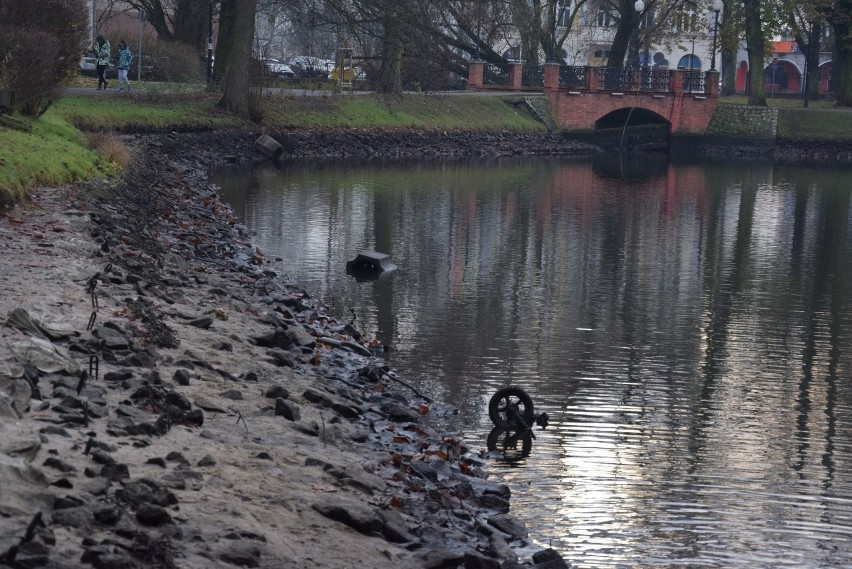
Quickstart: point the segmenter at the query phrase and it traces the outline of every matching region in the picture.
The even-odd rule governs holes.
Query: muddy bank
[[[823,166],[852,164],[852,140],[830,140],[780,139],[751,139],[704,136],[679,136],[672,139],[670,155],[679,157],[751,159],[769,160],[780,165],[806,165]]]
[[[206,169],[222,163],[248,163],[265,160],[253,147],[259,132],[129,136],[141,162],[124,182],[35,190],[31,207],[11,211],[0,220],[0,466],[0,564],[16,567],[253,567],[370,568],[568,566],[555,552],[533,548],[527,528],[509,514],[509,488],[487,479],[488,457],[453,433],[437,433],[421,424],[422,415],[454,412],[446,406],[415,395],[380,359],[382,348],[347,323],[335,320],[307,291],[281,277],[287,266],[266,259],[206,180]],[[457,136],[451,142],[440,133],[388,140],[371,133],[279,133],[292,156],[448,156],[571,152],[549,136],[530,136],[524,143],[501,134]]]

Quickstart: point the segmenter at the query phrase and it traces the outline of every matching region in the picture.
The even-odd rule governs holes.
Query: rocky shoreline
[[[414,394],[380,358],[381,348],[346,323],[337,321],[308,292],[280,277],[283,271],[251,244],[249,233],[218,198],[205,173],[221,163],[247,164],[265,159],[253,147],[260,132],[127,135],[139,159],[125,181],[33,190],[33,204],[0,217],[0,316],[0,524],[0,566],[62,568],[209,567],[329,568],[568,567],[555,550],[536,551],[523,524],[509,514],[509,488],[487,479],[487,460],[452,433],[437,433],[420,423],[423,415],[447,410]],[[472,156],[590,153],[594,149],[547,135],[340,132],[302,131],[275,135],[293,158]]]

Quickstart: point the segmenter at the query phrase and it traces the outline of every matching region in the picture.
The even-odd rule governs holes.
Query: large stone
[[[520,520],[512,516],[505,514],[496,514],[488,519],[488,524],[494,527],[500,531],[515,538],[524,538],[527,534],[527,530],[525,524]]]
[[[286,336],[289,338],[290,342],[298,346],[302,346],[312,348],[316,345],[316,338],[301,326],[292,326],[286,330]]]
[[[279,417],[279,415],[290,421],[299,421],[301,418],[301,414],[299,406],[291,401],[286,400],[282,398],[278,398],[276,401],[275,410],[275,415]]]
[[[53,497],[47,490],[49,481],[43,473],[21,458],[14,458],[4,454],[0,454],[0,507],[0,517],[21,515],[30,516],[37,511],[48,511],[52,509]]]
[[[328,518],[342,523],[364,534],[371,535],[383,532],[384,520],[375,509],[360,503],[341,500],[329,499],[313,504],[313,509]]]

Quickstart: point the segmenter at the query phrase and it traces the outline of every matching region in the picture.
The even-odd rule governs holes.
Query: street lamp
[[[556,38],[557,16],[557,7],[555,2],[553,8],[551,26],[550,32],[551,32],[549,53],[548,60],[549,63],[554,63],[557,61],[556,54]]]
[[[710,70],[715,72],[715,67],[716,45],[718,28],[719,12],[723,9],[723,4],[722,0],[713,0],[711,6],[711,7],[715,14],[714,25],[713,43],[711,53],[711,66]]]
[[[210,0],[209,4],[208,23],[207,61],[206,63],[207,79],[208,88],[212,82],[213,60],[213,0]]]
[[[643,0],[637,0],[634,4],[634,9],[638,16],[639,14],[639,21],[637,25],[636,37],[637,39],[636,43],[636,47],[637,59],[639,58],[639,31],[641,27],[641,15],[645,8],[645,4]]]

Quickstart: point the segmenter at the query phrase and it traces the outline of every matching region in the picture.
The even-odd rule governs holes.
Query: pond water
[[[400,375],[423,392],[458,407],[460,414],[441,419],[444,428],[462,433],[472,447],[485,447],[491,427],[486,404],[499,387],[518,384],[532,395],[536,411],[550,414],[550,428],[536,431],[527,457],[520,451],[492,461],[489,469],[513,488],[512,513],[526,522],[539,545],[554,547],[579,567],[852,567],[852,176],[844,170],[775,167],[760,162],[672,164],[663,155],[630,157],[604,156],[592,160],[546,159],[361,164],[289,164],[285,168],[221,173],[213,178],[268,257],[281,257],[285,273],[327,304],[345,322],[355,314],[360,331],[393,347],[387,358]],[[398,269],[373,281],[360,282],[345,273],[345,263],[364,248],[390,253]]]

